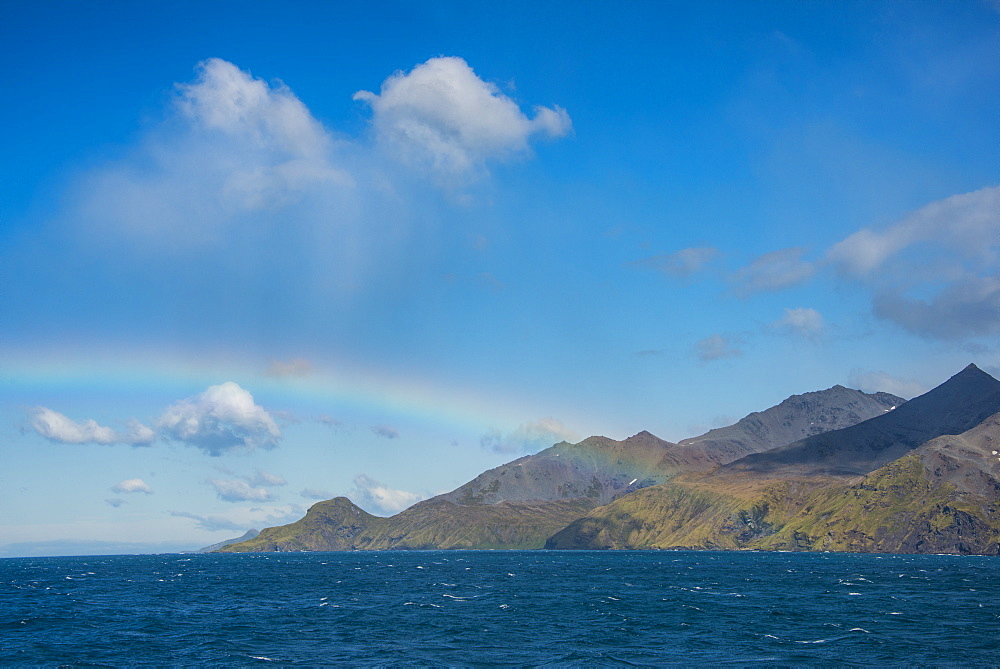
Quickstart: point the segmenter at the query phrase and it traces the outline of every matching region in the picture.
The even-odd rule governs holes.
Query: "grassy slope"
[[[489,549],[498,548],[519,549],[542,548],[547,537],[593,508],[594,502],[580,499],[522,503],[503,502],[495,505],[463,505],[441,500],[424,502],[390,518],[377,517],[363,511],[343,497],[314,504],[303,518],[292,524],[266,529],[255,539],[225,547],[224,552],[419,549]]]
[[[1000,504],[995,500],[956,491],[954,484],[939,481],[926,468],[916,453],[893,462],[858,480],[821,478],[792,481],[748,481],[742,486],[736,476],[720,481],[676,481],[639,491],[596,509],[553,536],[546,545],[551,548],[664,548],[856,551],[860,552],[1000,554]]]
[[[755,543],[753,547],[770,549],[880,552],[955,553],[1000,554],[1000,511],[996,502],[976,495],[958,493],[954,485],[937,481],[927,470],[917,453],[895,461],[873,472],[853,486],[825,489],[814,495],[803,510],[787,520],[780,531]]]

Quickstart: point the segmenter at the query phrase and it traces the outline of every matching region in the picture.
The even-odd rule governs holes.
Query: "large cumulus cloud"
[[[167,408],[157,422],[157,427],[161,436],[196,447],[213,456],[235,451],[249,452],[259,448],[264,449],[274,448],[282,436],[279,428],[267,411],[255,403],[251,394],[232,381],[210,387],[198,395],[178,402]]]
[[[502,93],[495,85],[479,78],[465,60],[455,57],[437,57],[415,67],[409,73],[397,72],[384,81],[378,94],[368,91],[358,91],[354,97],[369,104],[373,112],[373,122],[379,141],[402,161],[428,168],[440,178],[447,180],[481,174],[488,162],[507,160],[528,153],[532,137],[560,137],[571,131],[571,122],[568,113],[560,107],[534,107],[533,116],[526,115],[515,101]]]

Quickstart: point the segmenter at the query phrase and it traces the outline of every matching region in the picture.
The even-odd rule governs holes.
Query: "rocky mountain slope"
[[[772,476],[824,475],[862,475],[898,458],[931,439],[944,434],[959,434],[976,426],[1000,409],[1000,382],[974,365],[970,365],[942,385],[886,414],[846,428],[808,437],[782,447],[744,457],[724,467],[725,471],[749,471]]]
[[[635,493],[593,510],[555,534],[545,543],[547,548],[695,548],[977,553],[1000,554],[1000,383],[972,365],[937,388],[882,417],[742,459],[707,474],[683,477]]]
[[[682,440],[675,451],[683,453],[691,460],[701,458],[712,465],[726,464],[748,455],[768,451],[810,437],[852,426],[889,412],[904,404],[905,399],[883,392],[871,394],[837,385],[827,390],[794,395],[772,408],[750,414],[733,425],[712,430],[701,436]]]
[[[803,437],[854,424],[894,409],[906,400],[883,393],[869,394],[837,386],[827,390],[793,396],[773,408],[751,414],[734,425],[674,445],[643,431],[623,441],[594,436],[575,444],[563,442],[534,455],[526,456],[485,472],[456,490],[419,503],[388,519],[369,515],[343,497],[314,505],[303,519],[287,526],[265,529],[258,538],[222,549],[228,551],[320,550],[416,548],[541,548],[549,537],[595,508],[680,475],[706,471],[743,453],[754,453],[781,446]]]

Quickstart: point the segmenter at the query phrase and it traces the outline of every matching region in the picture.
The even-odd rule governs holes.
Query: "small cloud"
[[[326,425],[330,427],[338,427],[343,425],[342,421],[336,419],[332,417],[327,414],[321,414],[316,420],[320,423]]]
[[[485,173],[487,162],[508,160],[530,153],[529,139],[535,136],[561,137],[569,133],[572,127],[569,115],[560,107],[534,107],[534,117],[527,117],[515,102],[505,95],[494,84],[481,80],[463,59],[455,57],[437,57],[415,67],[410,73],[397,72],[384,81],[379,94],[359,90],[353,98],[369,105],[373,113],[373,123],[379,143],[399,161],[429,170],[438,180],[446,184],[475,178]]]
[[[910,298],[898,292],[887,292],[876,293],[873,299],[873,310],[876,316],[890,321],[911,332],[931,339],[956,340],[974,336],[987,336],[1000,334],[1000,279],[993,277],[983,277],[954,282],[929,299]]]
[[[152,488],[145,482],[142,479],[136,478],[121,481],[112,487],[110,491],[121,494],[138,493],[143,493],[147,495],[153,494]]]
[[[758,256],[748,265],[736,272],[732,278],[735,285],[734,289],[737,295],[744,298],[756,293],[779,291],[801,283],[812,277],[815,272],[815,265],[802,259],[806,249],[799,247],[793,247],[775,251]]]
[[[170,515],[176,517],[180,517],[192,519],[196,521],[198,527],[207,531],[214,531],[227,530],[237,532],[241,532],[245,530],[244,526],[240,524],[221,516],[204,516],[192,513],[175,511],[171,511]]]
[[[784,317],[772,323],[771,328],[808,338],[815,337],[822,333],[825,326],[823,317],[818,311],[812,308],[786,308]]]
[[[868,393],[885,392],[909,399],[927,392],[928,388],[918,382],[911,379],[904,379],[893,376],[883,371],[867,371],[856,369],[851,371],[848,380],[848,385]]]
[[[303,377],[311,374],[313,370],[313,366],[311,362],[305,359],[299,358],[295,358],[287,361],[279,361],[275,360],[271,362],[265,373],[269,376],[281,378],[284,377]]]
[[[249,485],[259,487],[275,487],[287,485],[287,480],[280,476],[272,474],[262,470],[258,469],[253,476],[246,476],[241,478],[247,481]]]
[[[662,355],[665,351],[661,349],[648,349],[635,352],[634,355],[638,357],[653,357],[657,356]]]
[[[563,425],[561,421],[551,417],[546,417],[535,421],[521,424],[514,430],[505,434],[495,429],[491,430],[480,438],[481,447],[500,453],[534,453],[562,441],[576,441],[578,436]]]
[[[354,488],[350,496],[359,505],[374,513],[389,515],[398,513],[424,498],[416,493],[389,488],[362,472],[354,478]]]
[[[208,481],[215,490],[219,499],[228,502],[242,502],[246,501],[265,502],[275,499],[273,493],[264,487],[253,487],[246,480],[238,479],[223,480],[213,479]]]
[[[705,362],[742,355],[742,350],[737,347],[738,342],[735,338],[718,334],[714,334],[697,342],[695,346],[695,352],[699,359]]]
[[[296,504],[277,506],[260,506],[248,507],[244,506],[232,507],[223,515],[213,515],[205,516],[183,511],[169,511],[171,516],[191,519],[195,521],[198,527],[207,531],[231,531],[241,534],[251,527],[269,527],[294,522],[302,517],[304,510]]]
[[[120,498],[112,498],[110,499],[106,499],[105,502],[112,507],[117,508],[127,503],[125,500]]]
[[[305,488],[300,492],[300,496],[306,499],[315,500],[324,500],[331,499],[336,496],[329,491],[313,488]]]
[[[684,249],[668,255],[654,256],[630,263],[635,266],[651,268],[676,277],[683,278],[689,277],[703,270],[705,266],[719,256],[719,250],[713,247],[697,247]]]
[[[395,439],[400,437],[398,430],[390,426],[384,425],[370,426],[371,431],[377,436],[388,439]]]
[[[267,411],[255,403],[251,394],[233,382],[227,382],[209,388],[197,396],[183,400],[169,407],[156,422],[161,436],[199,448],[209,455],[216,456],[235,451],[249,452],[258,448],[269,449],[276,447],[282,435],[277,425]]]
[[[108,445],[115,444],[147,445],[155,439],[155,434],[152,430],[136,420],[128,421],[126,433],[121,433],[109,427],[100,425],[92,419],[79,423],[60,413],[44,407],[37,407],[32,414],[31,427],[39,434],[53,442],[77,444],[91,443]]]

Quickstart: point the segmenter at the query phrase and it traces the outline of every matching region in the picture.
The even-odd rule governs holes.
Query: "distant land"
[[[208,553],[217,551],[229,545],[250,540],[258,536],[260,532],[255,529],[251,529],[239,537],[227,540],[210,545],[197,550],[196,553]]]
[[[1000,382],[972,364],[938,387],[910,401],[885,393],[870,394],[840,386],[790,397],[778,405],[747,416],[736,423],[674,444],[643,431],[621,442],[595,435],[575,444],[563,442],[485,472],[455,490],[418,503],[390,518],[372,516],[343,496],[314,504],[302,520],[209,548],[228,552],[424,549],[686,549],[833,551],[916,553],[1000,554]]]

